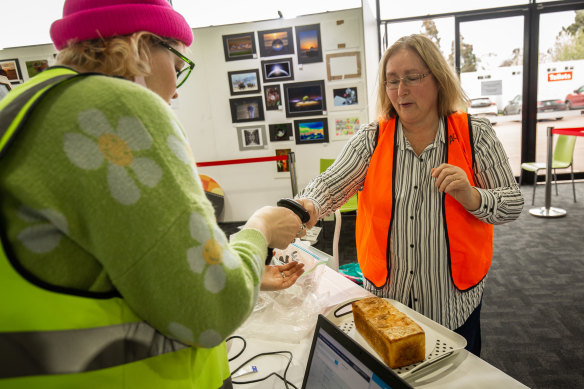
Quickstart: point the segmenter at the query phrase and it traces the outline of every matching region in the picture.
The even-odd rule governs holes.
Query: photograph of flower
[[[264,93],[266,106],[266,110],[277,110],[282,107],[281,92],[280,85],[270,85],[268,86],[264,86]]]
[[[225,60],[228,61],[248,59],[257,57],[255,41],[255,35],[252,31],[247,33],[245,33],[230,35],[222,35],[223,41]]]
[[[260,51],[260,57],[265,57],[283,55],[294,54],[294,47],[292,29],[291,27],[289,28],[285,28],[272,30],[258,31],[258,36]]]
[[[286,117],[308,116],[312,116],[325,114],[326,108],[326,104],[324,84],[323,80],[314,81],[284,84],[284,93],[286,113]]]
[[[252,69],[250,70],[244,70],[228,72],[228,76],[230,91],[231,95],[237,95],[255,93],[260,93],[259,72],[257,69]]]
[[[297,54],[299,64],[322,62],[322,50],[320,30],[320,24],[314,24],[312,25],[296,26],[295,29],[296,36]]]
[[[314,119],[303,119],[294,121],[294,127],[296,144],[325,143],[329,141],[327,118],[316,118]]]
[[[291,123],[279,123],[275,124],[269,124],[269,131],[270,141],[289,141],[293,139],[293,132]]]

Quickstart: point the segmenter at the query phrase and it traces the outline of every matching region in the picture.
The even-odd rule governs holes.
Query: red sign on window
[[[557,81],[563,81],[572,80],[572,71],[568,71],[564,72],[560,72],[548,73],[548,82]]]

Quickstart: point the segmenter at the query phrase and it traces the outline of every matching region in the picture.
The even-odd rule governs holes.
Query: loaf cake
[[[381,357],[387,365],[394,369],[425,360],[425,334],[423,329],[416,323],[386,300],[378,297],[370,297],[353,302],[352,308],[355,326],[358,331]]]

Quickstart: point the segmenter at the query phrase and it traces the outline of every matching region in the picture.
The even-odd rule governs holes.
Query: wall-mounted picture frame
[[[237,98],[229,99],[232,118],[232,123],[239,123],[257,121],[264,121],[264,111],[263,107],[262,96],[249,96],[251,97]]]
[[[352,111],[350,112],[344,112],[331,114],[328,116],[329,122],[330,135],[329,137],[331,141],[340,141],[347,140],[355,134],[363,123],[362,120],[362,115],[360,111]]]
[[[228,79],[230,91],[230,95],[238,95],[258,93],[262,90],[261,89],[259,78],[259,69],[251,69],[247,70],[232,71],[228,72]]]
[[[20,84],[23,79],[22,74],[20,68],[19,59],[6,59],[4,60],[0,60],[0,67],[3,71],[11,84]]]
[[[2,75],[0,75],[0,100],[6,96],[10,91],[12,89],[11,84],[7,77]]]
[[[320,24],[311,24],[313,25],[295,26],[295,38],[296,42],[298,63],[302,64],[322,62],[322,47],[320,31]]]
[[[25,69],[26,67],[28,77],[31,78],[49,67],[49,63],[48,59],[46,59],[40,58],[42,59],[25,60]]]
[[[360,52],[358,51],[349,52],[326,54],[326,59],[327,77],[328,81],[333,81],[357,78],[361,78],[361,65]]]
[[[237,127],[239,150],[242,151],[264,149],[267,145],[265,125],[255,125],[253,126]]]
[[[292,123],[278,123],[274,124],[269,124],[269,135],[270,141],[274,142],[281,141],[289,141],[293,140],[293,130]]]
[[[233,61],[257,58],[256,46],[255,41],[255,36],[254,32],[243,33],[230,35],[222,35],[224,49],[225,61]]]
[[[329,111],[350,110],[355,110],[359,109],[363,106],[364,92],[362,88],[362,83],[359,82],[355,83],[328,84],[327,90],[326,92]]]
[[[323,30],[327,32],[323,37],[323,51],[327,52],[335,50],[357,48],[360,46],[362,29],[360,18],[352,17],[350,18],[346,18],[340,20],[336,18],[332,20],[323,21],[321,22]]]
[[[269,30],[257,31],[260,53],[260,57],[266,57],[293,54],[295,53],[294,46],[294,42],[292,28],[285,28]]]
[[[274,85],[268,85],[264,86],[264,90],[265,104],[266,110],[277,110],[282,109],[282,96],[281,89],[279,83]]]
[[[294,120],[294,132],[296,144],[304,144],[325,143],[329,143],[328,122],[326,117],[319,118],[315,118]]]
[[[294,76],[293,61],[291,56],[290,58],[286,58],[271,60],[265,60],[261,61],[261,65],[263,81],[264,83],[268,83],[284,81],[289,81],[294,80]]]
[[[279,160],[277,161],[276,162],[276,172],[279,173],[290,173],[289,162],[288,160]],[[275,152],[276,156],[287,156],[291,153],[291,149],[276,149]]]
[[[284,92],[284,104],[286,112],[286,117],[313,116],[326,114],[326,101],[324,84],[324,80],[313,81],[283,84]]]

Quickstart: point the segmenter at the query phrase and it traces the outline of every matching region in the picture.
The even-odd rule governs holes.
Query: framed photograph
[[[360,109],[363,104],[363,96],[361,92],[363,91],[361,83],[349,83],[337,85],[330,84],[326,92],[329,103],[329,111],[346,110],[353,110]]]
[[[7,77],[11,84],[17,84],[21,82],[22,78],[22,74],[20,69],[19,60],[17,59],[7,59],[5,60],[0,60],[0,68],[3,70],[2,75],[5,75]]]
[[[289,141],[293,140],[293,129],[291,123],[279,123],[275,124],[269,124],[269,133],[270,141],[276,142],[277,141]]]
[[[255,41],[255,36],[253,32],[244,33],[231,35],[222,35],[225,58],[226,61],[231,61],[248,59],[257,58],[257,55]]]
[[[296,26],[295,28],[296,38],[298,64],[322,62],[322,48],[320,30],[320,24],[314,24],[312,25]]]
[[[265,128],[265,125],[258,125],[254,126],[239,127],[237,128],[238,134],[238,142],[240,151],[263,149],[265,148],[267,144]]]
[[[49,67],[49,64],[47,59],[37,59],[35,60],[31,60],[25,61],[25,65],[29,79],[33,77],[44,70]]]
[[[277,85],[272,85],[264,86],[264,93],[266,110],[277,110],[282,109],[281,89],[279,84],[275,84]]]
[[[261,62],[263,81],[265,83],[294,80],[293,66],[293,62],[291,56],[290,58],[286,58],[274,60],[265,60]]]
[[[270,30],[258,31],[258,37],[260,53],[260,57],[266,57],[283,55],[294,54],[294,46],[292,28],[285,28]]]
[[[231,95],[238,95],[256,93],[260,93],[259,70],[257,69],[246,70],[234,71],[228,72],[228,78],[230,90]]]
[[[253,97],[236,98],[230,99],[230,104],[232,119],[233,123],[249,122],[254,121],[263,121],[264,119],[262,96],[255,96]]]
[[[355,112],[340,113],[329,115],[330,141],[337,141],[346,140],[353,136],[358,130],[362,122],[360,111],[353,111]]]
[[[294,128],[296,144],[328,143],[329,139],[327,118],[324,117],[318,118],[294,120]]]
[[[7,77],[5,76],[0,75],[0,100],[8,94],[8,92],[12,89],[11,84]]]
[[[278,160],[280,161],[276,161],[276,169],[277,173],[285,173],[290,171],[289,166],[288,160]],[[276,149],[276,156],[280,156],[284,155],[287,156],[291,153],[291,149]]]
[[[286,117],[313,116],[326,114],[326,102],[324,84],[324,80],[317,80],[319,81],[314,81],[284,84],[284,97],[286,113]]]
[[[356,51],[352,52],[326,54],[326,64],[328,81],[342,80],[361,77],[361,68],[360,51]]]

